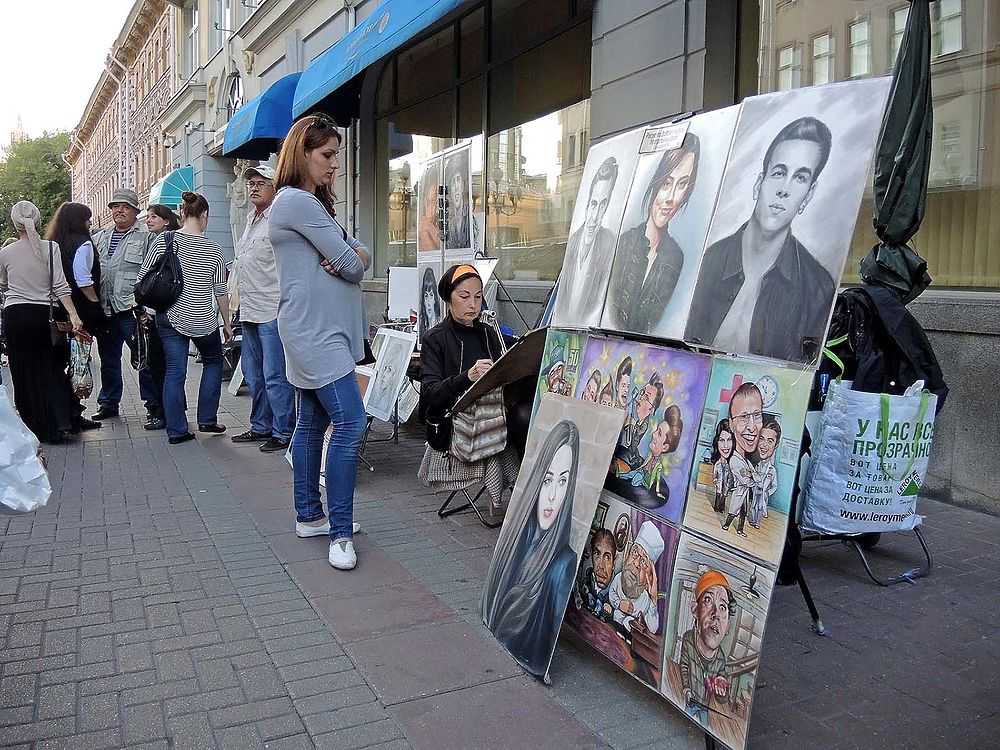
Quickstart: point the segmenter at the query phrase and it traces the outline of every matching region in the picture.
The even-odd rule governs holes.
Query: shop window
[[[483,78],[479,77],[463,85],[459,89],[458,132],[458,138],[469,138],[482,134],[483,110]]]
[[[974,14],[959,0],[939,0],[931,4],[933,55],[962,54],[962,66],[932,61],[931,70],[934,99],[934,124],[926,213],[920,230],[910,243],[927,260],[935,288],[1000,289],[1000,246],[995,242],[1000,230],[1000,150],[994,147],[1000,136],[996,115],[999,99],[991,87],[993,43],[986,33],[974,40],[963,36],[963,28],[988,29],[990,4],[977,5]],[[834,70],[834,79],[859,75],[883,75],[892,71],[906,24],[908,3],[873,0],[831,4],[826,0],[797,0],[798,13],[777,12],[781,0],[762,0],[761,17],[768,26],[761,29],[761,40],[768,40],[760,59],[780,61],[783,50],[810,43],[816,34],[816,18],[832,28],[844,28],[852,45],[842,66]],[[862,203],[844,281],[856,283],[858,264],[876,242],[872,225],[872,200],[870,192]],[[760,80],[777,90],[782,77],[763,75]]]
[[[453,138],[455,105],[454,94],[449,91],[377,121],[377,162],[376,187],[379,203],[376,207],[376,255],[374,267],[376,277],[384,277],[388,266],[409,265],[416,265],[416,228],[417,214],[416,189],[422,175],[422,164],[429,156],[454,144]]]
[[[566,24],[571,18],[571,0],[556,0],[552,2],[541,2],[537,0],[492,0],[492,44],[491,51],[494,60],[503,60],[525,50],[533,44],[551,35],[553,31]]]
[[[963,47],[962,12],[962,0],[939,0],[930,6],[932,31],[931,40],[932,56],[937,57],[951,54],[961,51]]]
[[[184,78],[190,78],[200,65],[199,58],[199,13],[197,1],[184,9],[182,19],[184,34],[183,69]]]
[[[560,162],[560,144],[568,142],[570,134],[590,129],[590,104],[588,100],[491,135],[488,140],[484,190],[486,213],[486,246],[490,254],[501,258],[497,272],[502,278],[523,281],[553,282],[560,271],[568,237],[573,205],[582,177],[583,164],[578,162],[572,166]]]
[[[869,28],[870,25],[868,19],[862,19],[849,24],[849,55],[850,77],[855,78],[869,75],[871,71],[871,52]]]
[[[397,61],[396,72],[398,79],[397,89],[398,103],[404,104],[419,100],[440,92],[452,84],[454,79],[454,66],[453,27],[448,27],[399,54]]]
[[[490,110],[489,133],[495,133],[532,120],[590,97],[590,69],[591,23],[583,23],[531,51],[495,68],[490,77]]]
[[[486,56],[484,46],[484,24],[485,12],[483,8],[479,9],[464,17],[460,23],[460,63],[459,76],[465,78],[474,74],[483,68]]]
[[[833,81],[833,36],[827,33],[812,38],[812,72],[814,85],[822,85]]]

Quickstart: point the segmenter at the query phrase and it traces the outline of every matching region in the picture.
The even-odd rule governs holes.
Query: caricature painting
[[[576,390],[584,347],[587,340],[587,335],[576,331],[565,331],[550,327],[547,332],[534,404],[533,413],[537,412],[542,394],[550,392],[569,397],[573,396]]]
[[[661,692],[703,729],[729,747],[741,750],[745,747],[751,707],[760,659],[760,651],[774,579],[771,571],[709,542],[684,531],[681,535],[668,596]]]
[[[679,523],[687,494],[687,486],[711,365],[710,357],[660,346],[596,337],[592,337],[588,342],[577,386],[577,398],[611,405],[624,411],[625,418],[605,485],[615,495],[672,522]]]
[[[693,294],[683,340],[721,351],[807,363],[817,359],[827,329],[835,296],[850,246],[891,79],[884,77],[797,89],[748,98],[743,103]]]
[[[601,325],[605,329],[651,335],[676,340],[683,339],[688,309],[740,107],[734,106],[707,113],[673,124],[646,128],[625,210],[621,231],[617,246]]]
[[[591,527],[605,473],[623,417],[620,411],[548,393],[544,394],[527,441],[524,459],[487,575],[481,606],[484,624],[524,669],[537,677],[546,679],[562,621],[574,586],[580,557]]]
[[[586,543],[566,621],[583,639],[623,669],[654,689],[659,690],[663,660],[663,635],[666,623],[666,600],[668,595],[674,557],[680,533],[677,529],[605,492],[601,497],[591,530]]]
[[[771,566],[776,566],[781,558],[805,414],[812,383],[812,371],[715,356],[704,409],[703,428],[699,430],[695,461],[691,471],[689,493],[683,521],[684,527],[706,534]]]

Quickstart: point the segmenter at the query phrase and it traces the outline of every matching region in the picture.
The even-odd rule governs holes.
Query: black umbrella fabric
[[[865,283],[892,288],[900,295],[905,303],[914,300],[931,282],[926,262],[907,244],[919,228],[925,212],[932,137],[932,112],[930,58],[930,0],[911,0],[907,21],[897,58],[892,84],[875,155],[874,186],[874,226],[879,242],[861,262],[861,277]]]

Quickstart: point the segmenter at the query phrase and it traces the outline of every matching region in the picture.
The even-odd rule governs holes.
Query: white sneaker
[[[296,522],[295,530],[296,534],[299,538],[307,538],[319,536],[329,535],[330,527],[328,518],[308,523]],[[360,533],[361,527],[358,522],[353,522],[352,529],[354,534]]]
[[[331,543],[329,549],[328,560],[329,564],[335,568],[342,570],[351,570],[355,568],[357,563],[357,558],[352,540],[341,538]]]

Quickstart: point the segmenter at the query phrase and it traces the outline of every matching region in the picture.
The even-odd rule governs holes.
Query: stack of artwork
[[[437,292],[437,282],[444,270],[455,263],[471,261],[475,254],[471,166],[471,144],[467,142],[432,155],[424,164],[424,170],[417,188],[417,270],[419,282],[418,315],[418,341],[428,329],[437,324],[444,317],[444,304]]]
[[[579,424],[585,408],[618,413],[616,435],[602,437],[602,481],[569,489],[575,515],[596,507],[575,571],[565,623],[601,653],[674,704],[713,737],[732,748],[744,748],[771,591],[783,547],[810,388],[854,228],[889,85],[888,79],[871,79],[750,98],[738,106],[624,134],[593,146],[586,162],[538,383],[528,448],[550,435],[554,400]],[[520,661],[511,623],[539,628],[536,615],[508,616],[501,638],[488,603],[508,595],[509,579],[495,576],[493,566],[483,608],[485,622]],[[506,520],[494,564],[505,549],[530,553],[538,536],[520,505]],[[533,632],[533,648],[551,656],[562,611],[560,599],[543,618],[545,633]],[[520,582],[520,596],[539,589],[535,580]],[[539,463],[529,454],[521,470],[536,473]],[[542,450],[543,476],[554,474]],[[554,568],[536,568],[539,582]]]

